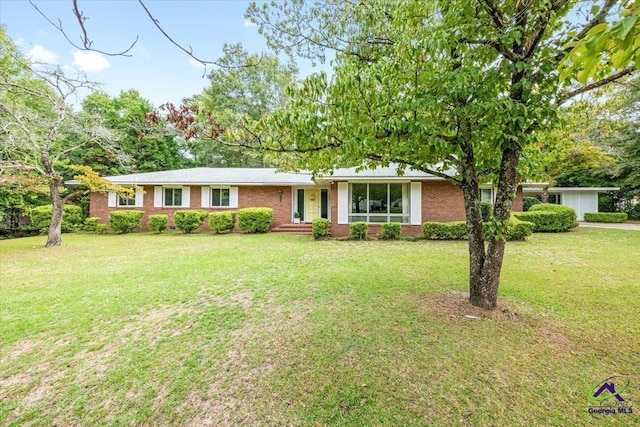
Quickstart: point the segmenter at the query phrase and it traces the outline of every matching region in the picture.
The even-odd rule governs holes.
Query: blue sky
[[[24,53],[44,62],[56,63],[66,68],[75,67],[85,70],[91,80],[103,83],[102,90],[114,96],[124,89],[135,88],[156,106],[168,101],[179,103],[181,99],[200,92],[208,82],[203,76],[203,69],[200,64],[194,64],[190,57],[171,44],[159,32],[136,1],[81,0],[77,3],[88,19],[86,25],[94,48],[114,53],[125,49],[139,36],[139,40],[131,51],[132,57],[116,57],[78,51],[25,0],[0,0],[0,21],[6,27],[8,34],[21,48]],[[207,60],[216,60],[221,54],[223,43],[242,43],[250,53],[267,52],[266,41],[258,34],[257,27],[243,17],[249,2],[237,0],[202,0],[198,1],[160,0],[147,0],[146,4],[163,27],[174,39],[186,47],[190,45],[198,57]],[[56,23],[59,18],[69,37],[75,41],[80,40],[80,29],[72,13],[72,0],[34,0],[35,4]],[[301,64],[302,75],[313,72],[310,66]]]

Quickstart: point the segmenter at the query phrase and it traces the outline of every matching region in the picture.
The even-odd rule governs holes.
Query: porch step
[[[275,232],[293,234],[312,235],[312,224],[282,224],[277,227],[272,229],[271,232]]]

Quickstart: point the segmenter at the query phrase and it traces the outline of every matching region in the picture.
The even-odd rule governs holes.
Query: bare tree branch
[[[88,33],[85,26],[85,21],[88,19],[78,7],[77,0],[73,0],[73,13],[77,20],[83,34],[81,40],[82,45],[78,45],[71,40],[63,28],[61,20],[59,18],[57,24],[51,20],[48,16],[37,7],[32,0],[28,0],[31,5],[40,15],[63,35],[68,42],[70,44],[77,49],[81,50],[97,52],[109,56],[126,56],[130,57],[129,51],[135,46],[138,41],[138,36],[128,48],[120,52],[109,52],[93,48],[92,47],[93,41],[88,38]]]

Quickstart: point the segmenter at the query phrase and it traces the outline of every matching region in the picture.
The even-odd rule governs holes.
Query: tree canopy
[[[284,105],[286,98],[286,89],[295,84],[298,70],[293,64],[283,64],[276,56],[250,54],[238,44],[231,45],[225,44],[223,48],[224,55],[217,61],[220,66],[209,74],[210,85],[200,94],[193,97],[188,103],[196,105],[200,113],[214,117],[221,128],[250,127],[269,113]],[[249,150],[237,145],[222,132],[215,144],[209,139],[191,139],[188,144],[190,154],[194,157],[197,166],[248,167],[274,166],[278,160],[267,153],[256,150]]]
[[[635,55],[611,61],[605,49],[593,49],[602,65],[598,74],[585,78],[577,68],[564,72],[562,81],[558,71],[581,40],[587,40],[596,25],[618,19],[617,2],[605,2],[600,9],[577,13],[583,4],[575,1],[534,2],[478,0],[423,2],[410,0],[398,2],[379,1],[357,2],[316,1],[311,5],[296,0],[251,6],[249,14],[275,49],[324,61],[328,49],[335,54],[333,76],[322,73],[308,77],[283,107],[259,123],[250,133],[240,129],[234,136],[269,150],[302,153],[298,166],[321,173],[343,164],[374,166],[395,163],[439,176],[457,185],[464,194],[469,238],[471,303],[486,308],[495,308],[505,242],[503,235],[517,187],[527,169],[522,153],[558,122],[557,107],[570,98],[633,73]],[[480,211],[479,184],[492,181],[497,187],[489,236],[484,235]],[[445,173],[453,166],[455,174]]]

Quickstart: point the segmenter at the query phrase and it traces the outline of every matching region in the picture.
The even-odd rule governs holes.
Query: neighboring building
[[[578,221],[583,221],[585,212],[599,212],[598,194],[608,192],[620,190],[618,187],[548,187],[549,202],[559,204],[573,208],[576,212]],[[524,196],[531,197],[538,197],[542,195],[542,189],[539,185],[531,187],[525,185],[523,189]]]
[[[369,223],[369,234],[380,234],[380,223],[397,222],[403,224],[402,234],[416,236],[422,233],[421,225],[426,221],[447,221],[466,220],[462,191],[447,180],[422,172],[406,170],[403,176],[398,176],[396,166],[356,172],[355,168],[336,169],[332,175],[314,179],[307,173],[284,173],[271,169],[229,168],[198,168],[107,177],[109,181],[125,186],[139,186],[134,199],[125,200],[112,193],[106,195],[91,193],[90,215],[108,223],[109,211],[124,209],[137,209],[146,212],[142,224],[147,225],[147,216],[154,214],[168,214],[171,226],[174,212],[181,209],[203,209],[209,211],[235,210],[248,207],[269,207],[274,209],[273,228],[293,223],[294,212],[299,212],[303,223],[318,217],[330,219],[331,236],[347,236],[350,222],[363,221]],[[514,211],[522,211],[522,189],[518,188],[513,207]],[[494,196],[492,187],[488,186],[481,190],[482,200],[491,200]]]

